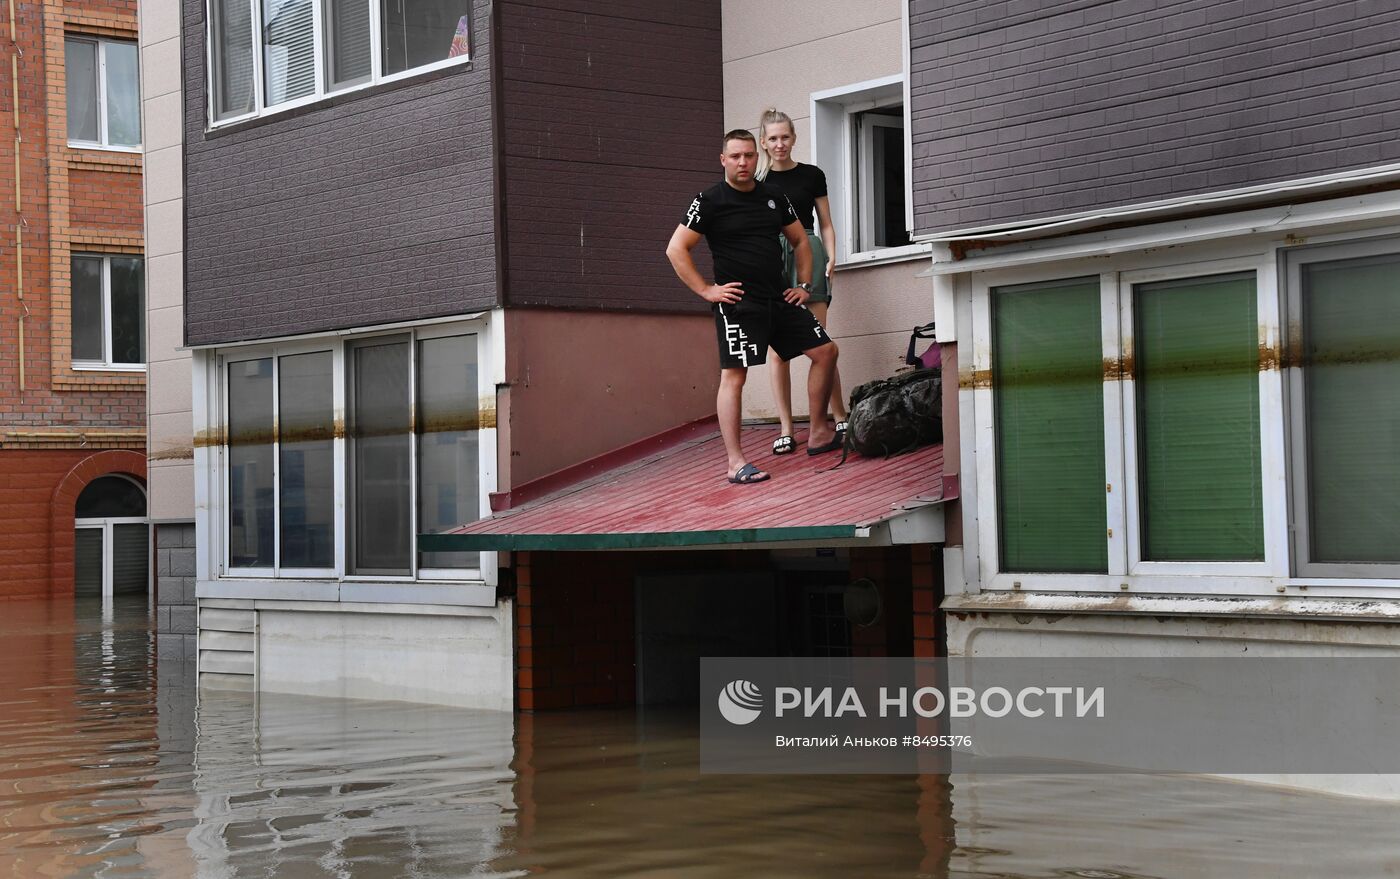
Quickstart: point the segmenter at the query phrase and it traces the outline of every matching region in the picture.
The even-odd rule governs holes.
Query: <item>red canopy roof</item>
[[[942,517],[935,505],[945,499],[941,444],[887,459],[863,458],[853,454],[839,468],[840,452],[809,458],[805,453],[805,431],[799,430],[797,453],[775,458],[769,449],[777,431],[773,426],[745,427],[742,442],[749,459],[772,475],[767,482],[737,486],[726,481],[724,446],[712,419],[638,444],[541,481],[551,493],[479,521],[439,534],[419,535],[423,551],[563,549],[617,549],[797,542],[902,543],[942,541]],[[514,501],[531,492],[527,485],[515,493]]]

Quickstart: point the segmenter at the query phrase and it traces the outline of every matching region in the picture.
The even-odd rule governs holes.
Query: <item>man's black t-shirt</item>
[[[763,182],[786,195],[803,227],[809,232],[814,230],[815,198],[828,196],[828,187],[825,175],[817,166],[799,163],[793,168],[786,171],[769,170]]]
[[[705,236],[713,258],[716,284],[740,282],[747,297],[780,297],[786,286],[783,276],[783,258],[780,240],[782,228],[798,220],[791,205],[781,192],[757,181],[753,190],[743,193],[722,181],[697,195],[690,205],[682,221],[683,225]]]

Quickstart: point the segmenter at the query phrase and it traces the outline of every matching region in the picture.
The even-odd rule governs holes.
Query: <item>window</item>
[[[1400,406],[1400,247],[1392,241],[1295,250],[1286,255],[1288,339],[1298,341],[1298,350],[1290,350],[1289,391],[1295,565],[1299,575],[1395,578],[1400,570]]]
[[[856,181],[855,194],[858,216],[854,231],[854,250],[861,252],[908,246],[911,242],[905,221],[904,129],[902,104],[852,114],[853,136],[856,146],[853,167]]]
[[[912,245],[908,225],[908,187],[902,76],[894,76],[813,95],[813,161],[827,174],[832,212],[838,239],[838,261],[849,263],[924,253],[925,247]]]
[[[225,453],[226,567],[236,575],[326,577],[343,575],[384,578],[474,578],[480,574],[478,552],[416,552],[416,534],[445,530],[480,517],[479,397],[476,335],[460,331],[421,330],[319,347],[305,345],[227,356],[223,371],[227,432]],[[337,437],[336,411],[345,412],[344,431]]]
[[[148,594],[149,574],[149,549],[146,498],[140,486],[123,476],[110,475],[98,478],[85,487],[75,503],[75,533],[74,580],[75,594],[80,597],[100,597],[109,608],[114,595],[144,596]]]
[[[993,298],[994,362],[1001,571],[1107,572],[1106,509],[1103,487],[1105,475],[1099,282],[1093,278],[999,289]]]
[[[469,60],[470,0],[209,0],[210,117],[213,124],[238,120],[271,109],[299,105],[333,93]]]
[[[1104,284],[1098,276],[994,288],[989,295],[998,571],[1005,573],[1169,573],[1172,565],[1236,562],[1235,573],[1257,573],[1240,565],[1265,562],[1265,539],[1260,401],[1258,296],[1254,271]]]
[[[139,150],[141,143],[138,47],[132,42],[90,38],[70,37],[65,40],[65,69],[67,100],[68,143],[76,146]]]
[[[74,255],[71,261],[71,354],[73,365],[79,368],[142,368],[145,362],[143,260],[139,257],[88,255]]]

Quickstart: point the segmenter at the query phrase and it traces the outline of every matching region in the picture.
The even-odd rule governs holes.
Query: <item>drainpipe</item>
[[[9,30],[15,52],[12,56],[12,117],[14,132],[14,168],[16,225],[16,265],[17,281],[16,285],[17,299],[21,312],[18,316],[17,354],[18,358],[18,387],[21,392],[26,391],[25,352],[25,323],[30,311],[24,299],[23,256],[23,228],[27,225],[22,215],[22,197],[21,154],[22,138],[20,130],[19,96],[19,59],[22,53],[17,40],[15,0],[8,0]]]

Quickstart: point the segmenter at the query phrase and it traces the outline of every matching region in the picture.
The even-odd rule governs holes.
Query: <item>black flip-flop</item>
[[[795,441],[793,436],[789,435],[782,435],[773,442],[772,449],[772,454],[776,456],[791,454],[795,451]]]
[[[744,485],[767,481],[771,476],[751,463],[746,463],[732,476],[728,478],[729,483]]]
[[[837,434],[833,439],[822,445],[818,446],[808,446],[807,451],[807,456],[814,456],[827,453],[842,448],[844,444],[844,434]]]

